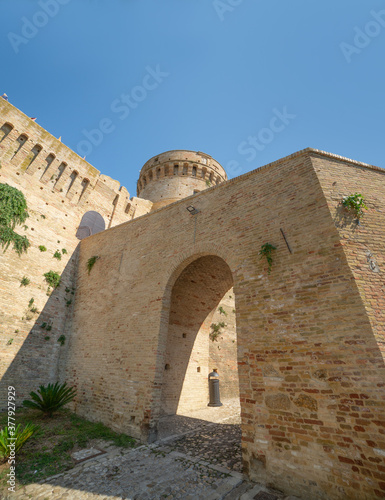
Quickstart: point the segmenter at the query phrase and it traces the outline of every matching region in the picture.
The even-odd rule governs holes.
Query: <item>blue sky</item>
[[[228,171],[229,177],[234,177],[309,146],[384,167],[385,2],[368,0],[323,0],[158,0],[3,0],[0,5],[1,66],[0,93],[6,92],[12,103],[77,152],[103,173],[119,180],[134,196],[140,167],[151,157],[169,149],[186,149],[206,152],[219,161]]]

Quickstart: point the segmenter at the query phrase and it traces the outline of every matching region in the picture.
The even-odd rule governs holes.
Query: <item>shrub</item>
[[[59,274],[58,273],[51,270],[51,271],[48,272],[44,274],[44,276],[47,282],[51,287],[56,288],[60,285],[61,278]]]
[[[48,415],[50,417],[52,417],[53,413],[58,410],[71,401],[76,395],[76,389],[72,387],[67,387],[67,383],[61,384],[57,382],[54,384],[48,384],[48,387],[40,386],[38,390],[38,394],[32,391],[30,395],[33,401],[27,400],[23,400],[23,406],[28,408],[37,409]]]
[[[9,446],[8,446],[11,442],[15,444],[15,450],[16,455],[18,452],[26,442],[39,428],[39,427],[31,423],[27,423],[23,429],[20,423],[14,428],[9,429],[8,427],[4,427],[0,432],[0,457],[4,461],[8,459],[10,455],[10,450]],[[15,440],[11,441],[10,438],[15,438]]]
[[[59,250],[57,250],[53,255],[53,257],[59,260],[61,260],[61,256],[62,256]]]
[[[38,247],[41,252],[43,252],[47,251],[47,248],[43,245],[41,245]]]

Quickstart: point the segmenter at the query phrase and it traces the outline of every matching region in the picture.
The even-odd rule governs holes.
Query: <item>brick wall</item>
[[[306,498],[371,498],[383,495],[385,446],[382,439],[384,416],[384,368],[380,341],[384,330],[377,302],[384,297],[379,280],[374,282],[372,271],[358,279],[353,264],[354,253],[348,252],[340,231],[335,225],[327,170],[335,182],[343,182],[355,172],[367,172],[360,179],[361,187],[382,201],[383,176],[377,170],[306,150],[289,157],[85,240],[80,245],[77,292],[65,377],[78,387],[79,394],[75,406],[77,412],[144,439],[156,437],[156,424],[162,408],[162,391],[172,370],[165,370],[172,340],[186,329],[188,335],[197,330],[191,310],[212,306],[209,299],[213,293],[202,284],[202,291],[194,294],[192,285],[189,303],[177,292],[180,284],[184,292],[189,285],[184,277],[202,259],[215,262],[225,277],[227,267],[231,271],[236,307],[240,396],[242,411],[242,440],[245,468],[250,477]],[[378,200],[376,210],[368,211],[360,241],[369,247],[380,269],[382,264],[379,248],[383,241],[384,222]],[[259,254],[260,246],[267,242],[276,246],[271,275]],[[232,284],[216,272],[211,275],[220,300]],[[199,373],[187,373],[182,388],[194,396]],[[181,348],[178,363],[188,366],[188,349],[194,352],[189,338],[189,349]],[[86,260],[94,254],[100,257],[90,275],[86,271]],[[192,217],[185,208],[192,202],[201,212]],[[316,160],[322,162],[322,169],[313,166]],[[291,252],[286,245],[281,230],[285,233]]]

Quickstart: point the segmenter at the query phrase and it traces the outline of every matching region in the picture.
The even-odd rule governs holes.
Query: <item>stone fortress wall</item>
[[[234,396],[239,376],[242,428],[242,444],[245,472],[253,479],[307,499],[371,499],[385,496],[385,401],[384,386],[385,316],[384,291],[385,247],[385,173],[382,169],[309,148],[226,182],[220,170],[212,188],[199,179],[199,153],[187,167],[187,176],[183,176],[183,152],[165,152],[165,162],[180,161],[173,190],[161,199],[156,183],[169,182],[153,169],[151,180],[146,166],[142,169],[138,194],[152,199],[131,198],[117,182],[103,176],[11,105],[1,101],[0,180],[20,189],[26,196],[31,216],[18,230],[32,241],[28,253],[19,257],[10,249],[0,255],[1,347],[2,389],[14,384],[19,400],[40,383],[66,379],[78,392],[72,408],[80,414],[146,441],[155,440],[160,415],[207,402],[207,376],[213,360],[224,375],[226,397]],[[80,240],[75,236],[86,211],[98,211],[109,229]],[[344,196],[357,192],[364,194],[368,208],[360,224],[340,203]],[[49,291],[42,275],[51,269],[62,274],[62,286]],[[266,241],[275,246],[271,274],[258,252]],[[207,341],[211,322],[229,323],[217,343]],[[86,268],[89,258],[98,257],[90,274]],[[19,286],[23,276],[31,278],[29,286]],[[28,304],[32,297],[39,311],[32,312]],[[61,261],[53,258],[54,251],[61,250]],[[194,195],[196,181],[203,189]],[[198,210],[192,215],[187,209],[191,205]],[[46,245],[47,252],[40,252],[38,245]],[[64,334],[64,345],[57,341]],[[234,359],[237,354],[237,375]]]
[[[30,216],[23,227],[19,226],[16,230],[22,235],[26,235],[31,243],[27,253],[19,257],[10,247],[6,252],[0,252],[0,304],[1,355],[0,359],[1,395],[3,396],[8,382],[18,380],[18,402],[41,383],[56,381],[58,376],[58,358],[63,348],[56,340],[65,333],[66,321],[70,316],[76,293],[75,276],[77,248],[80,240],[76,236],[83,216],[86,212],[95,211],[102,217],[106,228],[115,226],[149,211],[153,203],[135,197],[130,199],[127,189],[118,182],[104,175],[11,104],[0,97],[0,182],[8,184],[22,191],[26,198]],[[42,275],[51,270],[61,273],[63,285],[56,290],[47,291],[48,287]],[[25,288],[19,283],[24,276],[31,281]],[[61,261],[52,257],[56,250],[60,250]],[[22,357],[16,358],[21,346],[25,347]],[[40,326],[45,323],[51,327],[48,331]],[[46,246],[47,252],[41,252],[38,246]],[[33,307],[28,307],[29,301],[34,298]],[[83,237],[88,235],[86,226],[83,230]],[[38,312],[31,313],[31,309],[37,308]]]
[[[384,367],[384,292],[385,240],[383,170],[310,148],[174,203],[84,240],[79,253],[78,288],[64,377],[79,389],[75,410],[145,440],[156,439],[158,420],[163,411],[173,412],[178,405],[201,404],[209,367],[208,331],[222,299],[226,305],[232,288],[235,300],[238,367],[242,425],[242,445],[245,471],[254,479],[307,499],[370,499],[384,495],[385,443],[382,432],[385,420]],[[364,193],[368,208],[360,224],[340,204],[344,196],[356,192]],[[258,252],[266,241],[276,246],[271,274]],[[89,276],[84,268],[88,258],[97,254],[100,258]],[[186,209],[190,204],[200,210],[193,216]]]

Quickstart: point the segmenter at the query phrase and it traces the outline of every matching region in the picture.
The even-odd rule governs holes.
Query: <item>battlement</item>
[[[26,185],[38,182],[42,191],[46,188],[57,195],[65,205],[85,210],[91,205],[101,213],[106,220],[106,226],[110,227],[132,219],[135,215],[131,209],[132,201],[126,188],[117,181],[103,174],[84,159],[11,104],[4,99],[0,99],[0,162],[7,167],[7,172],[18,184],[22,176],[27,178]],[[136,216],[148,211],[147,207],[139,207]],[[135,206],[141,203],[135,200]]]
[[[153,157],[145,163],[141,170],[139,179],[137,185],[137,190],[138,196],[153,201],[153,210],[169,204],[178,200],[184,198],[227,180],[227,176],[225,171],[221,165],[209,155],[201,152],[196,152],[185,150],[172,150]]]

